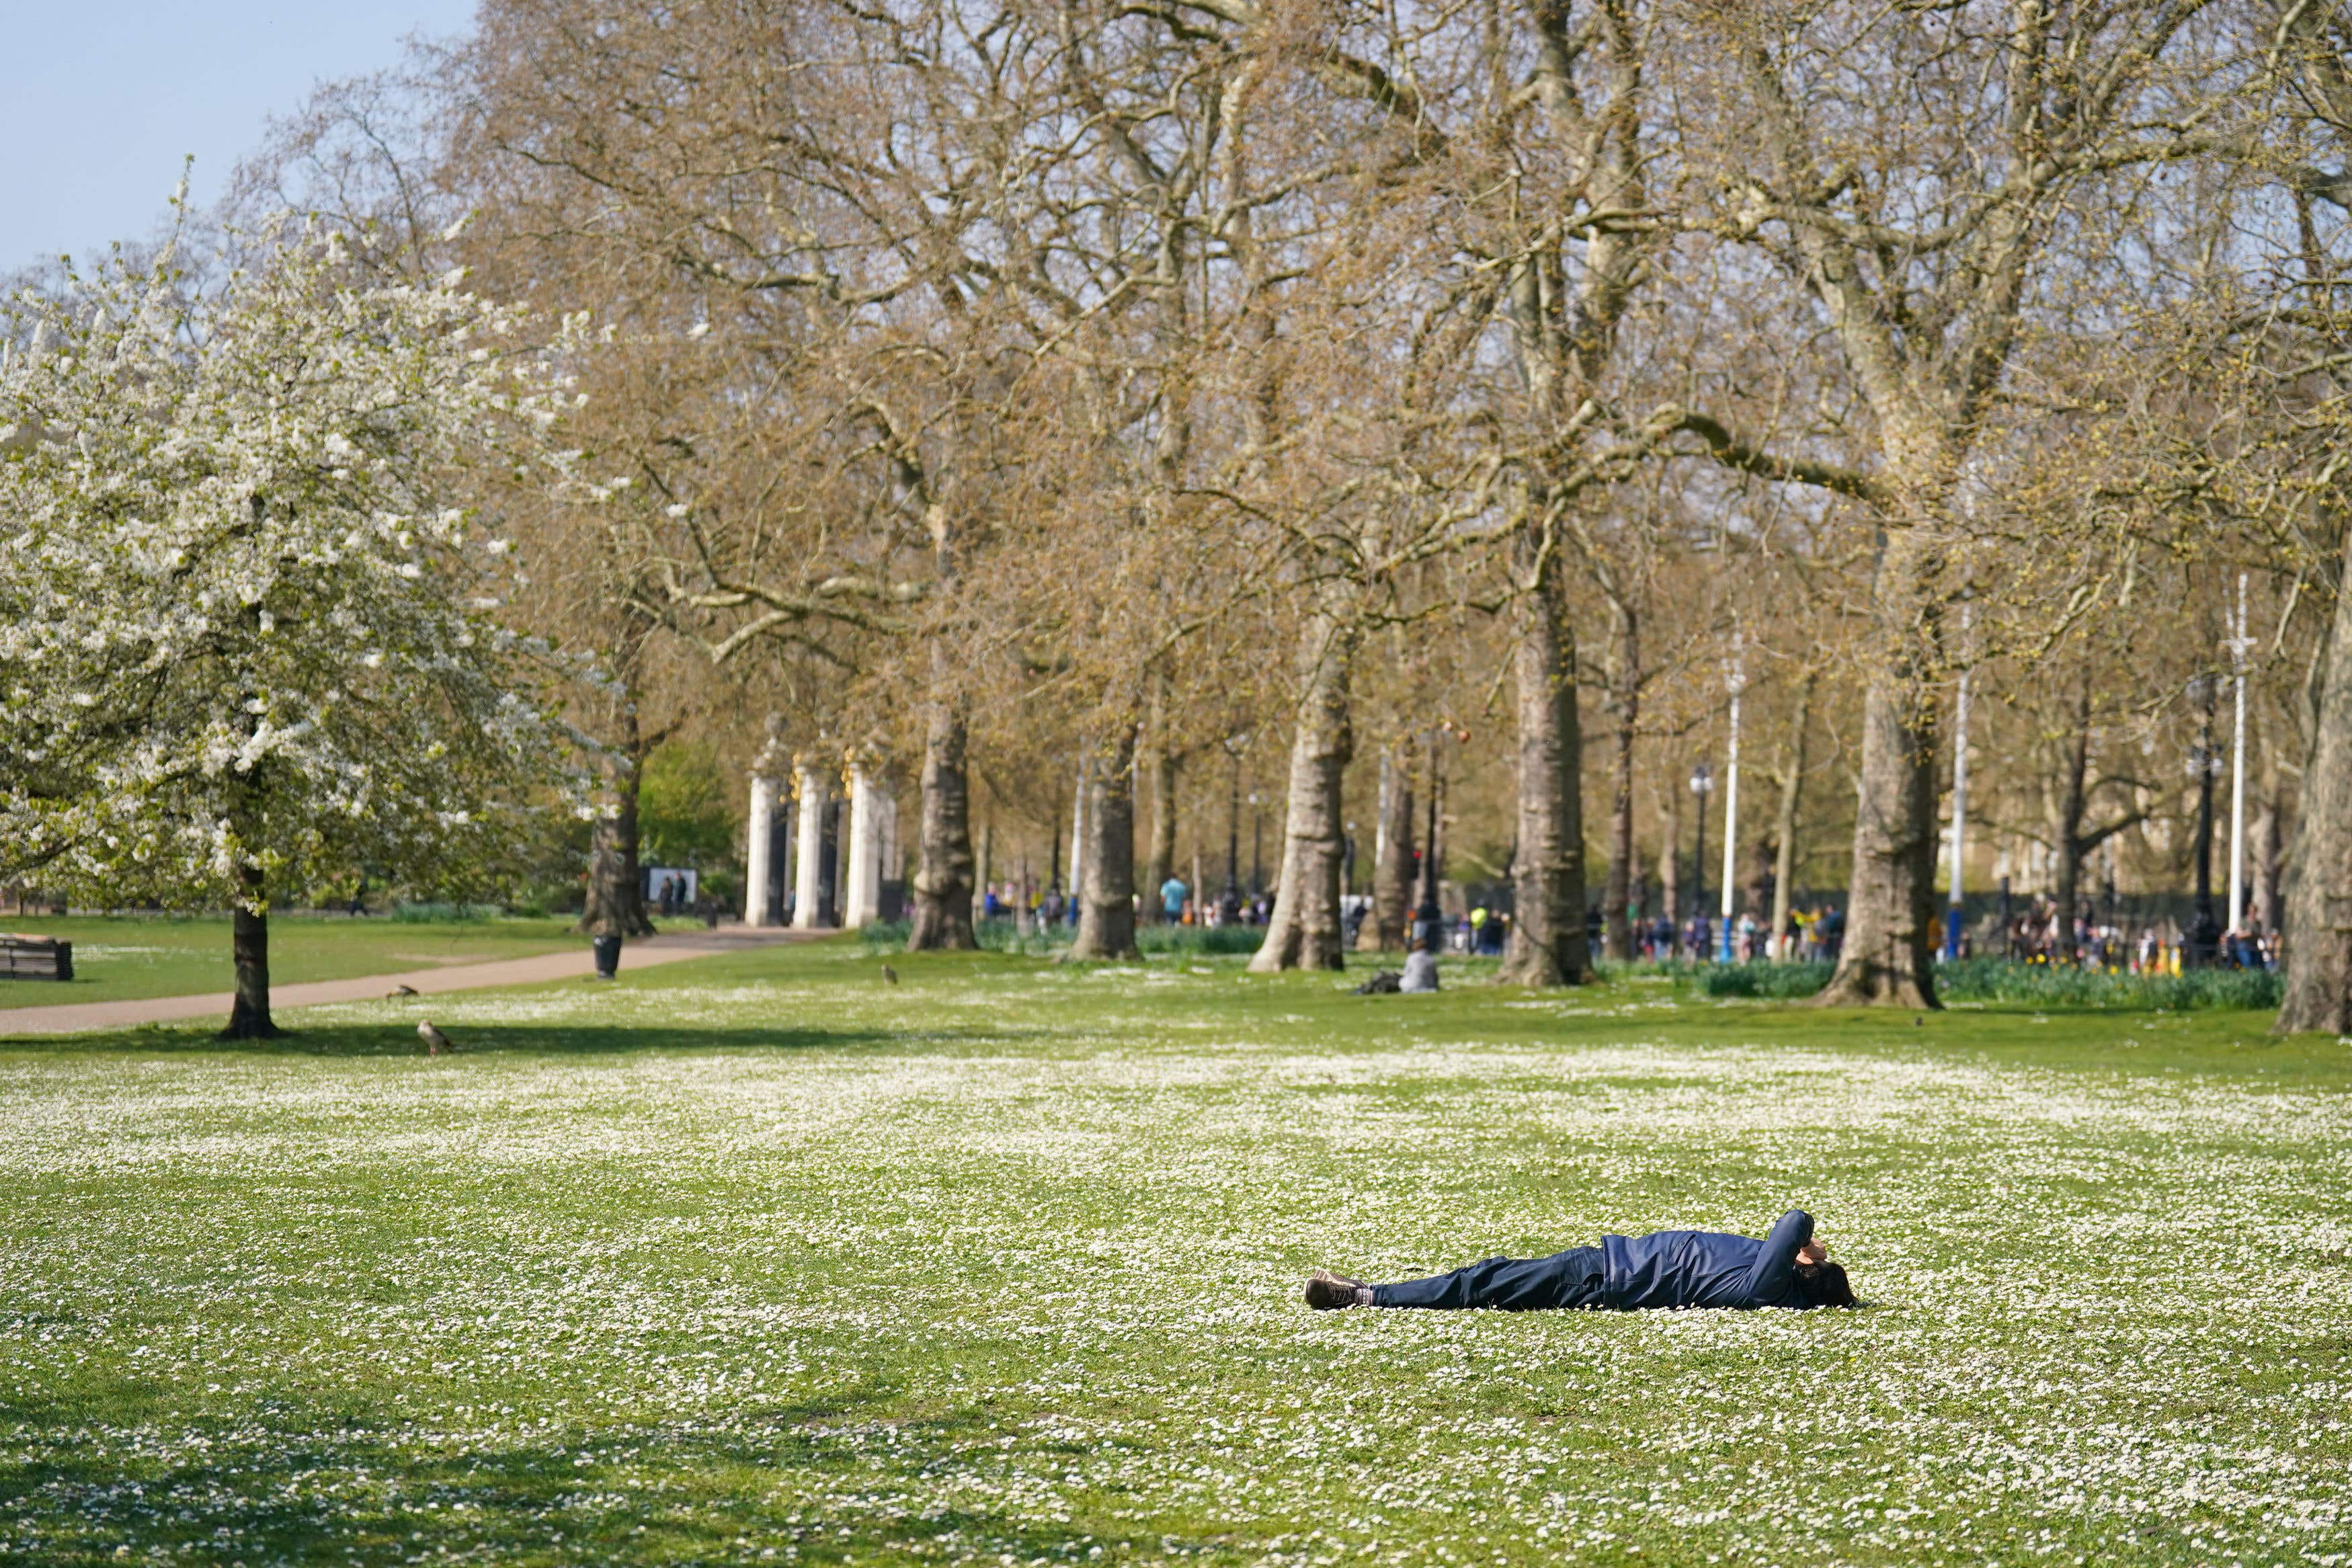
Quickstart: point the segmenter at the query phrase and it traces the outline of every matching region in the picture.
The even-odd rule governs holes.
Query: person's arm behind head
[[[1776,1302],[1790,1293],[1801,1249],[1808,1249],[1814,1228],[1813,1217],[1801,1209],[1791,1209],[1781,1217],[1769,1235],[1748,1281],[1748,1293],[1751,1299]]]

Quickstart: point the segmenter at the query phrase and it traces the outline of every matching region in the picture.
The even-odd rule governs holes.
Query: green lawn
[[[228,916],[132,915],[0,918],[0,928],[73,941],[76,978],[69,983],[19,979],[0,982],[0,1009],[222,992],[234,986]],[[334,979],[530,956],[583,945],[567,918],[504,918],[473,921],[396,922],[382,916],[353,918],[278,915],[269,920],[271,973],[274,985]]]
[[[0,1559],[28,1563],[2347,1563],[2352,1554],[2352,1048],[2268,1039],[2261,1015],[1974,1011],[1869,1019],[1683,998],[1645,984],[1559,997],[1460,987],[1435,998],[1353,998],[1329,976],[1255,979],[1228,959],[1095,970],[1001,956],[878,960],[843,942],[753,952],[570,987],[435,998],[460,1056],[415,1055],[415,1003],[310,1009],[279,1045],[224,1051],[199,1029],[0,1049]],[[1855,1313],[1308,1314],[1296,1292],[1318,1262],[1379,1279],[1677,1224],[1759,1231],[1791,1202],[1810,1207],[1871,1308]]]

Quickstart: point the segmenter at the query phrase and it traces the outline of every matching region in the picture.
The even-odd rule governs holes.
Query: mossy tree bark
[[[1632,606],[1622,602],[1612,605],[1615,643],[1610,706],[1613,728],[1610,861],[1604,896],[1603,954],[1614,961],[1629,961],[1635,953],[1630,912],[1639,871],[1634,837],[1633,774],[1641,686],[1638,615]]]
[[[262,867],[247,860],[236,868],[236,893],[232,914],[232,952],[234,988],[231,1014],[219,1037],[225,1040],[267,1040],[284,1035],[271,1017],[268,951],[267,875]],[[245,857],[258,854],[266,832],[263,781],[251,774],[232,773],[229,777],[226,813],[236,849]]]
[[[1074,937],[1070,956],[1080,959],[1123,959],[1139,956],[1136,940],[1133,779],[1137,741],[1132,727],[1122,727],[1113,741],[1100,748],[1083,787],[1088,793],[1079,924]]]
[[[966,761],[966,727],[961,709],[952,701],[940,696],[931,702],[927,721],[917,871],[913,883],[915,907],[907,950],[972,951],[977,946],[972,919],[974,863],[970,828],[969,775]]]
[[[1326,601],[1308,619],[1300,637],[1298,700],[1296,711],[1279,885],[1266,936],[1248,968],[1255,974],[1298,968],[1344,968],[1344,925],[1339,913],[1345,849],[1341,780],[1352,751],[1350,673],[1358,633],[1348,608]]]
[[[930,682],[915,889],[917,904],[908,950],[970,950],[978,946],[971,919],[974,861],[971,832],[967,731],[963,697],[954,687],[955,660],[950,641],[956,625],[951,616],[945,615],[928,629]],[[961,579],[962,520],[940,496],[914,445],[894,423],[889,426],[901,483],[921,504],[925,530],[931,546],[936,595],[942,606],[952,605]]]
[[[2257,817],[2252,835],[2253,848],[2249,906],[2253,919],[2263,931],[2275,935],[2282,927],[2284,915],[2282,823],[2287,807],[2283,800],[2275,752],[2268,737],[2264,735]]]
[[[609,814],[598,817],[592,830],[592,850],[583,911],[578,928],[588,935],[642,937],[656,932],[645,904],[640,870],[641,837],[638,800],[639,768],[636,760],[625,755],[614,758],[608,768]]]
[[[1889,531],[1874,579],[1875,618],[1885,637],[1882,662],[1870,672],[1865,691],[1863,739],[1844,942],[1836,969],[1817,1000],[1825,1005],[1889,1005],[1921,1009],[1937,1009],[1931,943],[1937,826],[1936,703],[1925,651],[1934,625],[1934,558],[1924,530],[1908,527]]]
[[[1547,988],[1577,984],[1591,977],[1586,925],[1584,857],[1580,792],[1580,737],[1574,633],[1555,573],[1542,572],[1524,600],[1514,653],[1517,716],[1517,839],[1513,868],[1515,909],[1508,950],[1498,978],[1505,983]]]
[[[605,811],[593,825],[590,865],[579,929],[585,934],[635,938],[654,935],[655,928],[645,905],[642,884],[639,793],[644,764],[662,737],[647,737],[642,728],[632,688],[640,667],[640,655],[651,630],[642,617],[630,617],[628,635],[615,654],[615,672],[624,683],[614,716],[614,744],[604,763]]]
[[[1685,919],[1679,862],[1681,780],[1676,771],[1668,769],[1659,786],[1659,818],[1661,840],[1657,866],[1661,885],[1661,910],[1677,931]]]
[[[1401,952],[1407,941],[1413,888],[1413,801],[1408,745],[1400,739],[1383,749],[1381,759],[1378,842],[1369,913],[1359,932],[1358,951]]]
[[[2303,779],[2301,813],[2294,837],[2286,904],[2285,992],[2275,1024],[2276,1032],[2325,1031],[2338,1035],[2352,1033],[2352,532],[2347,532],[2317,696],[2313,740]]]
[[[1151,816],[1139,918],[1145,925],[1163,924],[1165,918],[1160,891],[1174,873],[1177,817],[1178,758],[1166,729],[1165,674],[1154,673],[1152,709],[1141,744],[1138,768],[1150,787]]]
[[[234,908],[232,938],[235,988],[231,1015],[219,1038],[226,1040],[261,1040],[281,1038],[288,1032],[276,1026],[271,1016],[266,874],[257,866],[246,865],[238,868],[239,898]]]

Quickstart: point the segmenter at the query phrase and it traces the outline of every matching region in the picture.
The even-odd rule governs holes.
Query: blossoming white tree
[[[578,803],[574,738],[542,711],[553,665],[493,618],[509,567],[505,543],[457,502],[467,464],[550,462],[540,441],[562,399],[501,308],[467,292],[457,273],[422,286],[353,286],[337,236],[288,227],[214,287],[194,287],[165,256],[143,270],[118,263],[11,303],[0,384],[0,876],[37,873],[48,884],[181,907],[234,904],[236,991],[227,1037],[270,1037],[266,911],[271,895],[366,862],[417,876],[495,850],[524,812]]]

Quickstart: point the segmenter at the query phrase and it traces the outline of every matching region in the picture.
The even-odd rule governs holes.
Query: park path
[[[404,984],[422,996],[583,977],[593,972],[593,956],[584,942],[577,949],[469,965],[451,965],[359,977],[272,986],[271,1011],[330,1003],[378,999]],[[216,993],[0,1009],[0,1038],[107,1030],[207,1017],[227,1018],[234,994]],[[734,926],[701,932],[667,934],[627,943],[623,953],[622,972],[828,935],[824,933]]]

